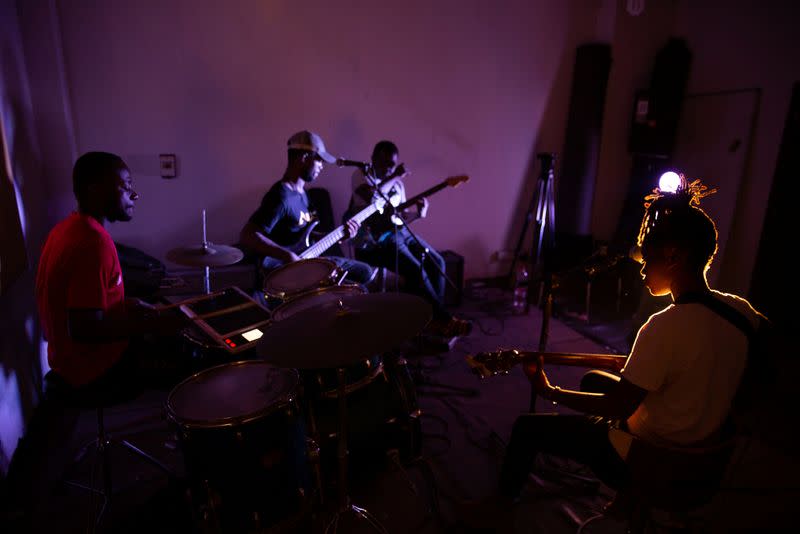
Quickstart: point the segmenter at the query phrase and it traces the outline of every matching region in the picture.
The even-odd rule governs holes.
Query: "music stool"
[[[692,522],[698,518],[693,513],[709,502],[719,490],[736,444],[735,438],[731,437],[707,446],[677,447],[668,447],[653,445],[633,437],[626,461],[630,475],[630,481],[627,487],[620,489],[611,503],[601,512],[582,521],[564,504],[563,509],[578,523],[577,533],[581,534],[588,524],[603,518],[607,518],[628,521],[628,532],[635,534],[672,529],[695,531]],[[611,431],[623,433],[622,429]]]
[[[48,397],[62,399],[71,406],[83,410],[94,409],[96,413],[97,431],[95,438],[82,448],[64,472],[67,473],[83,461],[87,454],[94,452],[89,485],[65,478],[62,483],[90,493],[94,497],[102,497],[102,504],[96,513],[93,521],[95,529],[100,522],[114,494],[112,482],[110,455],[112,447],[118,446],[153,466],[171,479],[176,478],[173,472],[155,458],[124,439],[116,439],[106,432],[104,417],[105,408],[131,400],[131,395],[118,394],[112,397],[103,395],[78,395],[72,387],[62,378],[52,371],[48,371],[44,379]],[[96,487],[95,477],[98,466],[103,472],[102,487]],[[93,497],[90,501],[90,515],[95,506]]]

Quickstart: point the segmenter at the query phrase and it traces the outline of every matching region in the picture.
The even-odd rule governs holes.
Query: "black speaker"
[[[672,38],[657,54],[649,89],[639,92],[634,103],[633,116],[629,139],[629,152],[637,154],[665,157],[671,155],[674,148],[679,118],[688,80],[691,61],[691,53],[683,40]]]
[[[593,43],[578,46],[576,55],[560,173],[559,183],[556,188],[556,230],[561,234],[587,235],[591,233],[591,213],[596,179],[607,85],[611,64],[611,48],[609,44]],[[561,248],[557,241],[556,248]]]
[[[789,331],[797,317],[795,299],[789,298],[789,293],[785,291],[787,284],[794,276],[794,267],[793,262],[786,261],[787,252],[796,247],[796,224],[793,213],[797,202],[799,191],[797,178],[800,174],[800,83],[795,83],[786,120],[771,189],[751,282],[749,297],[754,306],[767,316],[778,331]]]
[[[441,254],[445,262],[445,272],[447,276],[457,287],[453,288],[447,282],[445,289],[445,301],[444,303],[446,307],[457,307],[461,305],[464,280],[464,257],[450,250],[443,250]]]

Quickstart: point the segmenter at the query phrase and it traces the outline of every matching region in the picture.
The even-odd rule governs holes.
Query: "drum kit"
[[[413,456],[419,453],[419,411],[410,375],[402,358],[380,357],[416,335],[432,317],[430,305],[414,295],[387,293],[370,294],[360,285],[339,285],[343,277],[332,262],[320,258],[287,264],[264,277],[264,296],[279,301],[255,346],[256,359],[229,362],[199,371],[180,382],[169,394],[165,406],[183,452],[193,511],[204,532],[286,532],[308,527],[297,527],[326,505],[326,488],[335,487],[335,497],[328,507],[324,532],[345,531],[346,515],[379,532],[387,532],[374,516],[351,501],[348,490],[348,451],[360,446],[386,446]],[[235,263],[242,257],[222,246],[205,243],[200,248],[172,249],[167,258],[179,264],[205,267]]]

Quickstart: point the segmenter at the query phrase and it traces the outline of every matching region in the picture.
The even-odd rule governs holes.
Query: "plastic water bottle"
[[[527,297],[529,274],[525,260],[520,260],[515,267],[515,276],[512,300],[512,312],[516,315],[522,315],[527,314],[528,310]]]

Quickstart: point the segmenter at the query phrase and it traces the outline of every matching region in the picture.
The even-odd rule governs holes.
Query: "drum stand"
[[[207,230],[206,215],[206,211],[204,208],[202,211],[202,228],[203,234],[202,249],[204,254],[208,254]],[[207,295],[211,293],[210,280],[210,268],[207,264],[203,267],[204,269],[203,284],[204,294]]]
[[[535,218],[534,239],[528,260],[534,275],[539,277],[539,303],[543,308],[543,314],[538,347],[538,351],[545,351],[548,343],[550,320],[552,315],[554,278],[552,260],[555,241],[554,161],[555,163],[555,153],[538,153],[537,157],[541,165],[540,176],[526,215],[525,221],[516,246],[508,278],[513,281],[516,262],[521,261],[520,254],[529,224]],[[536,412],[537,391],[532,388],[529,409],[532,414]],[[531,300],[529,285],[525,306],[526,314]]]
[[[336,511],[325,529],[325,534],[337,532],[340,517],[346,514],[352,514],[366,521],[370,527],[380,534],[389,534],[384,526],[367,510],[352,503],[348,494],[347,487],[348,472],[347,467],[347,406],[345,372],[345,368],[339,366],[337,370],[338,388],[338,416],[339,422],[338,445],[338,502]]]

